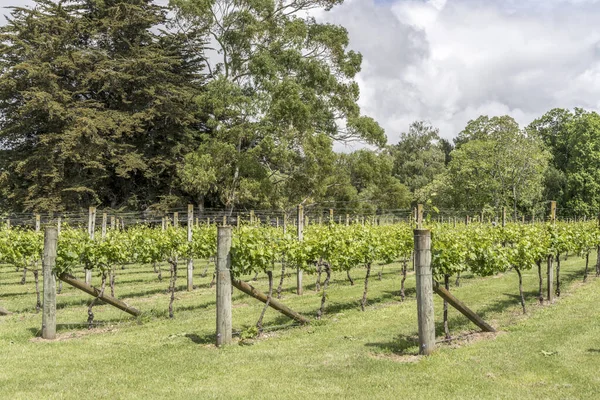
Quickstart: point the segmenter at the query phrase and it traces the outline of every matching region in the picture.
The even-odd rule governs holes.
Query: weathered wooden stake
[[[193,238],[193,228],[194,218],[193,214],[194,206],[191,204],[188,205],[187,220],[187,238],[188,242],[192,242]],[[187,262],[187,291],[193,291],[193,259],[191,255]]]
[[[179,225],[179,217],[178,212],[174,212],[173,215],[173,227],[177,228]]]
[[[417,206],[416,223],[417,229],[422,229],[423,219],[423,204],[418,204]]]
[[[107,231],[107,222],[108,220],[107,213],[103,213],[102,216],[101,236],[102,239],[105,239]]]
[[[298,241],[303,241],[303,227],[304,219],[303,206],[298,204],[297,211],[297,237]],[[303,272],[301,268],[297,268],[297,295],[303,295]]]
[[[114,230],[116,227],[116,220],[115,216],[111,216],[110,219],[110,225],[112,230]]]
[[[220,227],[219,225],[217,235],[216,292],[216,345],[219,346],[230,344],[232,340],[232,283],[230,271],[231,261],[230,253],[232,238],[232,228],[226,226]]]
[[[433,293],[433,282],[431,264],[431,234],[429,230],[423,229],[416,229],[414,232],[414,241],[416,280],[416,287],[418,318],[419,353],[423,355],[430,355],[435,349],[435,331],[434,316]]]
[[[40,231],[41,225],[41,218],[39,214],[36,214],[35,217],[35,231],[38,232]]]
[[[59,217],[57,219],[57,231],[59,237],[61,232],[62,219],[63,218]]]
[[[480,328],[485,332],[495,332],[495,329],[485,322],[481,317],[471,310],[463,303],[459,300],[451,293],[442,286],[435,282],[433,288],[434,292],[445,300],[456,309],[464,315],[476,325]]]
[[[89,207],[88,220],[88,233],[91,240],[94,240],[95,227],[96,213],[96,207]],[[91,284],[92,278],[92,270],[90,269],[86,269],[85,272],[85,281],[87,284]]]
[[[43,304],[42,327],[42,338],[52,340],[56,338],[56,278],[53,270],[56,264],[57,244],[58,234],[57,228],[53,227],[46,227],[44,237],[44,244],[42,264],[43,274]]]

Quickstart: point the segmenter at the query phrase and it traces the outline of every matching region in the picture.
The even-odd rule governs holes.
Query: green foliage
[[[8,195],[3,199],[5,208],[16,210],[55,210],[76,209],[99,203],[112,206],[147,207],[176,188],[173,178],[178,160],[197,142],[198,131],[192,128],[197,122],[196,106],[193,99],[200,89],[198,72],[200,68],[195,55],[191,57],[185,36],[155,30],[156,25],[166,24],[166,11],[148,0],[80,1],[57,2],[37,0],[34,9],[14,8],[7,24],[0,29],[0,141],[3,147],[1,188]]]
[[[595,112],[591,112],[577,108],[573,111],[561,109],[553,109],[531,124],[528,129],[533,133],[540,136],[552,154],[552,167],[546,176],[546,196],[558,201],[562,206],[559,210],[559,214],[566,215],[580,215],[595,216],[600,206],[599,196],[600,192],[600,116]]]
[[[390,151],[394,159],[393,175],[413,193],[431,183],[437,175],[445,171],[447,142],[444,143],[440,138],[438,129],[422,121],[417,121],[412,124],[407,132],[402,133],[399,143],[390,147]]]

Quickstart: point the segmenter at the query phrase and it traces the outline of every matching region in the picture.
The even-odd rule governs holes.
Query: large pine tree
[[[177,193],[177,183],[173,178],[179,162],[191,148],[196,148],[200,131],[194,98],[202,88],[197,74],[202,66],[187,54],[200,54],[196,49],[189,49],[187,43],[194,43],[180,34],[170,34],[160,29],[166,22],[166,11],[149,0],[35,0],[35,8],[13,8],[7,25],[0,29],[0,192],[3,208],[13,210],[57,211],[95,205],[140,208],[147,207]]]

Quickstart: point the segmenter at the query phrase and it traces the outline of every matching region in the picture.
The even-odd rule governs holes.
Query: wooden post
[[[88,220],[88,232],[89,236],[92,241],[94,240],[95,227],[96,211],[96,207],[89,207]],[[86,269],[85,272],[85,281],[88,285],[91,284],[92,278],[92,270],[90,269]]]
[[[191,204],[188,205],[187,220],[187,240],[191,243],[193,239],[193,229],[194,217],[193,212],[194,206]],[[193,291],[193,259],[190,255],[190,257],[187,261],[187,291]]]
[[[350,218],[349,214],[346,214],[345,225],[348,226],[350,225]]]
[[[217,228],[217,249],[216,282],[216,345],[219,346],[230,344],[232,340],[232,283],[230,271],[231,261],[230,253],[232,237],[232,228],[224,226]]]
[[[12,220],[8,219],[6,221],[6,227],[7,229],[11,229],[11,221]]]
[[[225,214],[222,219],[222,226],[227,226],[227,217]]]
[[[41,223],[41,218],[39,214],[36,214],[35,217],[35,231],[38,232],[40,231]]]
[[[502,227],[505,227],[506,225],[506,207],[503,207],[502,210]]]
[[[254,223],[255,214],[254,216],[254,210],[250,210],[249,218],[250,220],[250,225],[253,225]]]
[[[434,282],[433,291],[445,300],[456,309],[464,315],[476,325],[480,328],[485,332],[495,332],[495,329],[488,324],[478,315],[471,310],[463,303],[454,296],[453,294],[448,291],[437,282]]]
[[[412,221],[411,225],[415,224],[414,225],[416,226],[418,218],[417,208],[415,206],[413,209]]]
[[[465,218],[465,225],[468,226],[470,222],[470,217],[467,215]]]
[[[101,235],[103,240],[106,236],[107,230],[107,213],[103,213],[102,216],[102,231]]]
[[[414,234],[415,268],[416,270],[416,287],[418,318],[419,353],[423,355],[430,355],[435,349],[435,331],[434,316],[433,293],[433,284],[431,264],[431,234],[429,230],[423,229],[415,229]]]
[[[303,206],[298,204],[297,211],[297,237],[298,241],[303,241],[303,227],[304,219]],[[303,277],[303,273],[302,269],[298,267],[297,270],[297,295],[303,295],[303,282],[302,284]]]
[[[131,315],[136,316],[142,315],[140,311],[135,308],[128,305],[122,301],[107,294],[101,296],[100,290],[77,279],[73,276],[65,273],[62,273],[57,277],[62,281],[92,296],[98,298],[104,302],[121,310]]]
[[[178,212],[174,212],[173,215],[173,227],[177,228],[179,225],[179,217]]]
[[[42,264],[43,274],[43,304],[42,327],[42,338],[52,340],[56,338],[56,278],[53,269],[55,268],[56,260],[58,233],[57,228],[51,227],[46,227],[44,237],[44,244]]]
[[[423,206],[422,204],[418,204],[417,206],[416,223],[417,229],[422,229],[423,217]]]
[[[59,217],[57,219],[57,233],[59,237],[61,232],[62,219],[63,218]]]
[[[288,317],[297,321],[302,324],[309,324],[311,320],[309,320],[298,313],[292,310],[272,297],[269,303],[269,306],[280,312]],[[233,286],[244,293],[264,303],[268,302],[267,301],[267,295],[259,291],[249,284],[240,280],[234,279],[232,282]]]
[[[547,299],[549,303],[552,303],[554,299],[554,274],[553,261],[554,257],[551,255],[547,257]],[[551,206],[550,221],[554,226],[556,222],[556,201],[551,201]]]
[[[116,220],[115,216],[111,216],[110,219],[110,225],[112,230],[114,230],[116,227]]]

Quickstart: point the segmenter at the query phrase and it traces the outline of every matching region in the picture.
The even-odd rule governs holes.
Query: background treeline
[[[599,115],[582,110],[553,110],[523,129],[510,117],[482,117],[470,122],[452,143],[440,138],[437,129],[423,122],[414,122],[397,144],[388,145],[384,131],[372,118],[362,115],[358,106],[359,88],[354,79],[362,62],[361,55],[348,49],[348,34],[344,27],[316,22],[306,11],[336,6],[343,0],[173,0],[168,10],[148,0],[37,0],[34,9],[12,8],[7,25],[0,29],[0,210],[5,212],[78,210],[92,205],[133,210],[166,209],[192,203],[206,208],[285,209],[302,202],[319,202],[333,208],[359,212],[407,208],[418,201],[449,209],[494,211],[505,205],[519,215],[544,209],[546,199],[558,200],[564,213],[593,215],[599,211],[600,132]],[[343,155],[333,151],[333,143],[355,141],[369,144],[370,148]]]

